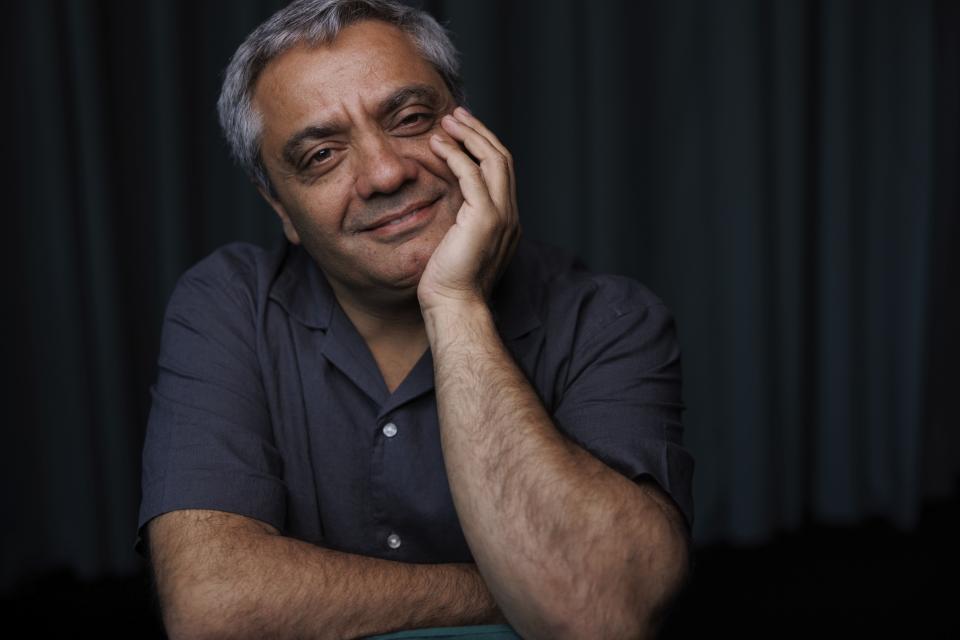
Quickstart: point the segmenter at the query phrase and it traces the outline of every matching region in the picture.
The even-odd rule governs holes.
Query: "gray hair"
[[[256,28],[239,47],[228,65],[217,105],[220,123],[234,158],[256,184],[275,196],[261,156],[260,143],[262,128],[261,116],[253,107],[253,88],[261,72],[272,59],[301,43],[315,45],[329,43],[348,25],[367,19],[376,19],[394,25],[409,35],[420,53],[439,73],[456,102],[462,104],[464,98],[457,51],[444,28],[428,13],[393,0],[296,0]]]

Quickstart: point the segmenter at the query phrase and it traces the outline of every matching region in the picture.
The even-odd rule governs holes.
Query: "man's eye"
[[[405,130],[413,130],[418,131],[427,128],[432,122],[434,118],[432,114],[424,112],[419,112],[417,113],[413,113],[404,117],[399,121],[398,126]]]
[[[324,148],[319,150],[315,153],[308,159],[307,164],[310,165],[321,163],[329,159],[332,153],[332,150],[328,148]]]

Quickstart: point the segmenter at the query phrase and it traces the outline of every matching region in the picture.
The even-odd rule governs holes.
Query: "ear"
[[[279,217],[281,221],[284,234],[291,244],[298,245],[301,243],[299,235],[292,222],[283,204],[262,186],[256,185],[259,192]]]

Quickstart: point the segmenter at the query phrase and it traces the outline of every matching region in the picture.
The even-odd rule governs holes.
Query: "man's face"
[[[440,126],[440,118],[456,106],[440,75],[418,54],[411,39],[397,28],[379,21],[364,21],[346,27],[331,44],[315,47],[297,46],[271,61],[258,77],[253,102],[263,121],[261,153],[278,198],[267,198],[283,221],[285,233],[292,243],[302,243],[325,272],[338,294],[409,295],[414,289],[431,254],[452,224],[463,201],[457,180],[444,161],[433,153],[427,144],[431,133],[450,139]]]

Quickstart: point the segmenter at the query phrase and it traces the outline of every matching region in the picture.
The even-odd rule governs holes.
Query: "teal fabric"
[[[410,630],[367,637],[367,640],[397,640],[401,639],[412,640],[424,638],[457,638],[475,640],[523,640],[507,625],[483,625],[479,626],[447,627],[440,627]]]

